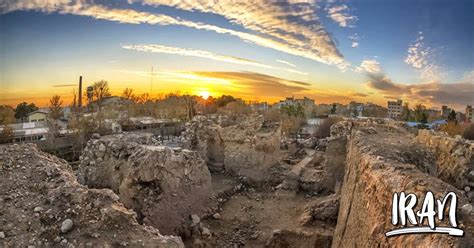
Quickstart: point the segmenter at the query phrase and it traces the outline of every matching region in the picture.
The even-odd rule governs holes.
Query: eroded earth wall
[[[184,147],[198,151],[201,156],[207,163],[211,171],[220,171],[224,170],[245,177],[248,182],[252,184],[258,184],[265,179],[268,174],[268,169],[272,166],[278,164],[280,156],[280,151],[281,129],[278,124],[270,123],[265,123],[262,116],[251,116],[244,121],[230,126],[222,127],[214,123],[210,120],[201,116],[197,116],[193,121],[186,125],[186,130],[183,134],[183,139]]]
[[[344,179],[340,196],[340,207],[332,247],[468,247],[472,244],[473,228],[473,214],[468,211],[462,211],[461,207],[469,203],[464,193],[446,182],[433,176],[433,169],[436,165],[431,152],[425,147],[415,142],[415,137],[402,128],[394,125],[365,122],[351,126],[350,136],[348,140],[346,165]],[[465,236],[460,238],[442,234],[427,234],[405,235],[386,237],[384,233],[401,226],[393,226],[391,222],[392,200],[393,194],[403,192],[416,194],[419,198],[414,211],[421,210],[424,196],[427,191],[432,191],[437,199],[441,199],[448,192],[455,192],[458,197],[458,224],[465,232]],[[437,219],[436,226],[449,226],[446,218],[442,222]]]
[[[455,186],[460,189],[474,189],[474,143],[459,137],[453,138],[444,133],[427,130],[419,130],[416,139],[419,143],[429,148],[435,156],[437,169],[437,177]]]

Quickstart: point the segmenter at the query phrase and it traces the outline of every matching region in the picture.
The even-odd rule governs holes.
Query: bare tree
[[[54,148],[56,147],[56,143],[55,140],[57,136],[59,133],[59,129],[60,129],[58,121],[63,114],[63,110],[62,106],[63,102],[60,96],[58,95],[54,95],[50,98],[49,103],[49,112],[50,110],[48,122],[47,120],[49,130],[48,133],[47,138],[49,142],[51,147]]]
[[[100,80],[102,81],[95,82],[93,85],[93,99],[95,99],[98,107],[99,112],[101,111],[103,106],[103,102],[104,98],[108,97],[111,95],[110,90],[108,84],[108,82],[104,80]]]
[[[147,102],[152,100],[149,94],[150,93],[144,93],[142,94],[137,97],[137,101],[142,104],[148,103]]]
[[[75,88],[72,92],[73,96],[73,100],[71,106],[72,113],[73,111],[74,113],[77,112],[78,105],[77,101],[78,103],[77,96],[78,98],[78,93]]]
[[[49,103],[50,117],[54,120],[58,120],[63,114],[63,109],[62,107],[63,101],[62,101],[60,96],[58,95],[54,95],[49,99],[50,105]]]
[[[187,120],[191,120],[194,116],[196,113],[196,103],[197,103],[194,97],[189,95],[183,95],[182,98],[184,102],[186,110],[186,116]]]
[[[133,89],[129,88],[125,88],[122,94],[122,98],[123,97],[127,99],[131,100],[135,98],[133,91]]]

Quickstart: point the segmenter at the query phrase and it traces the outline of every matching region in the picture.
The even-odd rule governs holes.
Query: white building
[[[37,110],[27,114],[27,121],[30,122],[42,122],[47,120],[48,119],[49,111],[50,113],[49,109],[39,109]]]
[[[403,104],[402,100],[398,100],[396,101],[388,101],[388,107],[387,105],[388,111],[388,117],[394,119],[398,119],[398,117],[402,114],[403,108]]]

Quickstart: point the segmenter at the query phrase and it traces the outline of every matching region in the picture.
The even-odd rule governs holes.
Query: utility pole
[[[78,105],[79,111],[82,107],[82,76],[80,76],[79,81],[79,85],[78,100]]]

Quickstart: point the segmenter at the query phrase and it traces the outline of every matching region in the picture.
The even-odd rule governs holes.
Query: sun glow
[[[207,100],[211,94],[209,93],[211,92],[205,91],[200,91],[199,93],[199,97],[200,95],[203,99]]]

